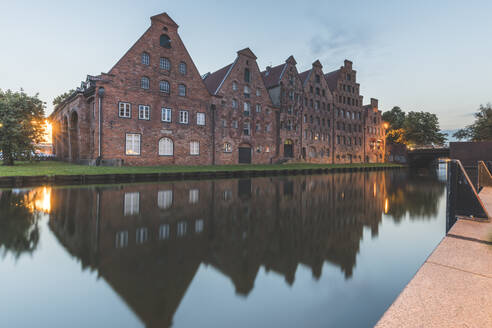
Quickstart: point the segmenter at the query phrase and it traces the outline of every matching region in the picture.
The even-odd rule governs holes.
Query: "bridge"
[[[428,167],[441,158],[450,158],[450,149],[445,147],[439,148],[425,148],[419,148],[408,151],[408,162],[411,167],[417,168],[421,168]]]

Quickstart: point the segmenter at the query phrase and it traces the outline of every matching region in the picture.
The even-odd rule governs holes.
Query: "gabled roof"
[[[312,69],[310,69],[306,71],[299,74],[299,78],[300,78],[302,83],[303,83],[304,86],[307,80],[308,80],[310,75],[312,71]]]
[[[268,68],[264,71],[260,73],[263,79],[264,84],[267,89],[275,86],[279,85],[281,79],[286,66],[287,66],[287,62],[274,67],[266,67]]]
[[[212,73],[208,73],[204,75],[203,81],[206,87],[211,95],[216,95],[222,84],[231,70],[235,63],[236,63],[237,59],[234,62]]]
[[[165,12],[162,13],[157,15],[151,16],[151,20],[157,20],[167,25],[172,26],[177,28],[179,27],[175,21]]]
[[[249,47],[243,49],[238,51],[237,54],[239,55],[243,55],[254,59],[255,60],[257,59],[256,55],[253,53]]]
[[[324,75],[329,88],[332,92],[337,89],[337,81],[339,80],[340,74],[340,69],[333,71],[328,73]]]

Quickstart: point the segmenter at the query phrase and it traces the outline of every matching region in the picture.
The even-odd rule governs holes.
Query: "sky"
[[[109,70],[145,31],[150,25],[150,16],[166,11],[180,26],[179,33],[201,74],[219,69],[233,61],[238,50],[249,46],[257,56],[260,69],[283,63],[290,55],[294,55],[300,72],[309,69],[316,59],[320,60],[326,73],[343,65],[344,58],[352,60],[365,105],[373,97],[379,99],[379,108],[384,111],[398,105],[405,111],[428,111],[438,115],[442,129],[456,129],[473,122],[473,114],[479,106],[492,101],[492,0],[444,1],[382,1],[376,0],[364,1],[298,1],[233,1],[210,0],[204,1],[158,1],[94,0],[74,1],[14,1],[0,0],[0,89],[24,90],[30,94],[39,93],[39,97],[47,103],[47,115],[53,110],[52,101],[54,97],[80,85],[87,75],[96,75]]]

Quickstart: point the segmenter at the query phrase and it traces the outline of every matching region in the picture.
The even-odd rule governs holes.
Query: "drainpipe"
[[[98,135],[98,157],[96,160],[96,165],[99,165],[101,161],[102,157],[101,145],[102,145],[101,139],[102,133],[102,129],[101,125],[102,121],[102,100],[104,96],[105,92],[105,91],[104,87],[100,87],[98,90],[98,102],[99,100],[98,107]]]
[[[215,160],[216,154],[215,155],[216,148],[215,142],[216,124],[216,117],[215,110],[216,112],[216,107],[213,103],[210,108],[211,110],[211,118],[212,128],[211,126],[212,132],[212,165],[215,165],[216,163],[216,158]]]

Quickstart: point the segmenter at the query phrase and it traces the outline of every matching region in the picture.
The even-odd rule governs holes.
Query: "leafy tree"
[[[3,153],[3,165],[13,165],[15,158],[34,151],[35,143],[41,142],[44,137],[44,110],[45,104],[39,99],[37,93],[34,97],[28,96],[21,88],[21,92],[13,92],[10,90],[5,91],[0,90],[0,149]]]
[[[69,91],[62,94],[54,98],[53,102],[52,102],[55,107],[62,103],[65,100],[76,90],[70,89]]]
[[[488,103],[486,106],[480,105],[479,111],[474,114],[475,118],[475,122],[472,124],[467,126],[463,129],[458,130],[453,136],[454,137],[461,140],[466,139],[473,141],[492,141],[492,104]]]
[[[409,112],[406,116],[403,128],[405,131],[405,137],[410,145],[422,146],[423,145],[442,145],[446,140],[445,134],[440,132],[439,123],[437,115],[427,112]]]
[[[396,106],[394,106],[391,110],[383,113],[382,117],[383,121],[388,122],[390,126],[390,130],[391,129],[397,130],[403,128],[403,126],[405,119],[405,112],[402,111],[400,107]]]

